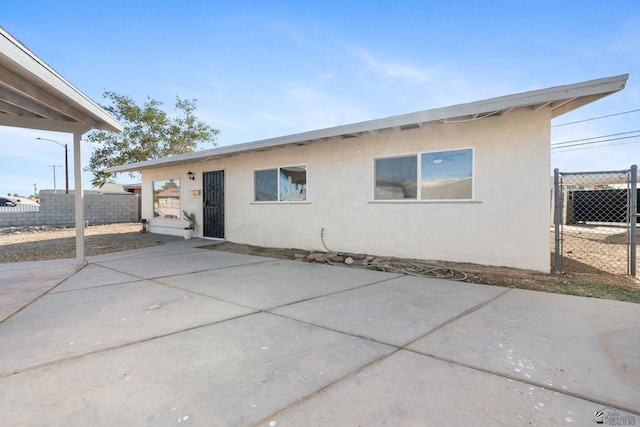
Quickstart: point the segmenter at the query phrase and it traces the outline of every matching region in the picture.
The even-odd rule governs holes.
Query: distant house
[[[123,190],[130,193],[134,194],[141,195],[141,184],[137,183],[133,184],[126,184],[122,185]]]
[[[124,193],[141,194],[141,184],[122,184],[110,182],[107,182],[99,188],[98,192],[105,194],[120,194]]]
[[[623,75],[358,123],[142,162],[109,169],[109,172],[142,171],[142,217],[148,219],[151,232],[180,235],[185,224],[178,213],[175,218],[156,214],[159,206],[167,202],[161,190],[172,187],[172,210],[179,212],[185,210],[196,214],[198,236],[271,247],[291,247],[314,250],[323,248],[321,236],[328,247],[337,251],[506,266],[549,272],[549,214],[550,123],[552,119],[624,88],[628,75]]]
[[[124,189],[122,184],[120,184],[112,182],[107,182],[102,185],[98,190],[98,192],[105,194],[121,194],[126,192]]]

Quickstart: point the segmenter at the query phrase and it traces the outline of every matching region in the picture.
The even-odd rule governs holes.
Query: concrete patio
[[[134,425],[139,426],[292,426],[557,425],[595,425],[594,412],[603,411],[604,423],[625,419],[640,424],[640,305],[406,276],[355,269],[303,263],[195,248],[208,242],[189,240],[126,252],[90,257],[88,266],[78,268],[69,260],[0,265],[0,425],[38,426]]]

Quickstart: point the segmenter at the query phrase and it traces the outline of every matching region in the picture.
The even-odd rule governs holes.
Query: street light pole
[[[55,168],[60,167],[62,166],[56,165],[50,165],[48,166],[53,168],[54,187],[54,193],[57,194],[56,181],[56,179]]]
[[[69,184],[68,161],[68,146],[66,143],[64,144],[52,139],[36,137],[38,138],[35,139],[40,140],[44,140],[53,142],[65,148],[65,193],[68,194],[69,192]],[[55,167],[54,169],[54,188],[55,186]]]

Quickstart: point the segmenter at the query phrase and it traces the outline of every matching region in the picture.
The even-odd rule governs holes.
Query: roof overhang
[[[0,27],[0,125],[72,133],[83,133],[93,129],[101,129],[119,132],[123,130],[123,125],[113,118],[99,106],[31,52],[21,43]]]
[[[420,127],[429,122],[457,123],[504,115],[516,109],[525,108],[536,110],[545,108],[550,109],[552,118],[561,115],[623,89],[628,78],[628,74],[510,95],[484,100],[385,118],[312,131],[286,136],[227,146],[158,159],[151,160],[105,169],[113,173],[135,171],[162,166],[174,165],[207,160],[244,152],[267,150],[275,147],[294,144],[305,144],[315,140],[330,138],[350,138],[365,133],[373,133],[386,129],[407,129]]]

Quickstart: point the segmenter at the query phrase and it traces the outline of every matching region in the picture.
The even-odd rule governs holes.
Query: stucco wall
[[[325,228],[325,242],[331,249],[339,251],[507,266],[545,271],[549,271],[549,167],[550,116],[547,108],[536,111],[521,108],[503,116],[460,123],[430,123],[421,128],[403,130],[387,130],[346,139],[336,138],[265,151],[239,154],[216,160],[143,171],[143,218],[152,218],[152,180],[180,178],[182,208],[196,213],[201,237],[202,197],[191,195],[191,190],[201,189],[202,171],[225,170],[225,196],[226,238],[230,241],[264,246],[321,249],[320,230]],[[457,148],[474,148],[474,200],[469,202],[373,201],[374,158]],[[253,203],[253,170],[307,164],[308,201],[304,203]],[[181,235],[184,223],[180,220],[151,220],[151,231]],[[186,174],[189,169],[196,174],[196,181],[187,181]]]
[[[73,190],[68,194],[61,192],[55,193],[51,190],[43,190],[39,192],[40,204],[39,212],[0,212],[0,227],[34,225],[75,225],[75,198]],[[84,197],[84,209],[85,219],[91,224],[98,224],[135,222],[139,221],[139,203],[138,196],[134,194],[105,194],[93,191],[86,191]]]

